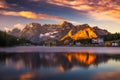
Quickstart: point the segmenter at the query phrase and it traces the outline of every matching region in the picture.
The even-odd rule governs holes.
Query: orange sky
[[[0,0],[0,29],[10,29],[14,28],[14,26],[18,24],[23,25],[22,28],[28,23],[33,22],[37,22],[43,24],[48,23],[46,24],[59,23],[62,21],[65,20],[75,23],[73,24],[82,24],[87,23],[91,25],[92,26],[98,26],[104,29],[106,29],[110,31],[111,32],[120,32],[120,0],[19,0],[15,1],[11,0]],[[20,26],[19,27],[20,29]]]

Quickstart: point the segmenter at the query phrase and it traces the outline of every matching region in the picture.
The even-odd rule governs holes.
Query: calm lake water
[[[120,80],[120,54],[107,54],[103,53],[99,54],[90,52],[44,52],[36,53],[30,52],[32,53],[0,53],[0,80]]]

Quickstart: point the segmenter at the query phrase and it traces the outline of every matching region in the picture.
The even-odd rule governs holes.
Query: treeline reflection
[[[11,63],[13,63],[14,67],[17,69],[19,69],[24,66],[25,68],[30,69],[39,69],[42,65],[42,67],[47,68],[57,67],[61,69],[63,71],[68,70],[75,66],[81,67],[84,68],[88,68],[92,65],[97,66],[99,66],[99,64],[104,62],[105,63],[109,61],[107,60],[111,60],[111,59],[116,61],[120,61],[120,55],[118,54],[104,54],[88,53],[81,53],[83,52],[73,53],[67,52],[65,53],[0,53],[0,64],[5,65],[3,66],[7,66]]]

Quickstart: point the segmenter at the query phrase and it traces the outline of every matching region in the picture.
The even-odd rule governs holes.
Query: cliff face
[[[17,28],[12,29],[14,30],[8,32],[8,34],[12,35],[16,37],[19,37],[20,35],[21,30]]]
[[[73,32],[73,30],[71,30],[64,36],[60,39],[61,41],[64,40],[69,37],[73,39],[73,40],[86,39],[97,38],[97,36],[95,32],[90,28],[86,28],[84,29],[79,31],[74,34],[72,34]]]
[[[16,36],[25,38],[31,41],[36,43],[40,43],[41,41],[54,40],[64,41],[65,39],[70,38],[73,40],[86,39],[96,38],[100,35],[106,35],[110,33],[106,30],[101,29],[97,27],[91,28],[93,27],[91,27],[87,24],[80,25],[76,25],[76,26],[71,23],[64,21],[59,24],[46,24],[42,25],[38,23],[31,23],[27,24],[23,30],[19,31],[19,34],[18,31],[16,33],[14,29],[10,32],[11,34]]]
[[[70,38],[75,41],[76,40],[82,39],[86,39],[97,38],[97,35],[91,27],[87,24],[79,25],[75,26],[70,23],[66,22],[63,22],[61,25],[63,29],[61,32],[61,34],[63,34],[60,39],[60,41],[64,41],[65,39]]]
[[[101,36],[104,35],[110,34],[110,32],[108,32],[108,31],[104,29],[100,29],[100,28],[96,26],[97,27],[93,27],[93,29],[97,35]]]
[[[29,23],[31,24],[27,24],[24,29],[20,32],[20,37],[26,38],[27,39],[31,41],[36,43],[40,43],[39,35],[40,33],[41,28],[41,24],[37,23]]]

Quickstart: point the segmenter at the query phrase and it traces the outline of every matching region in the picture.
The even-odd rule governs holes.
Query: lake
[[[108,52],[106,53],[103,52],[101,53],[94,52],[94,50],[91,51],[75,52],[69,52],[71,51],[65,52],[66,51],[62,52],[51,52],[53,51],[47,52],[36,52],[15,52],[0,52],[0,80],[120,80],[120,53],[114,53],[114,49],[113,52],[109,54]],[[7,49],[8,51],[8,48]]]

